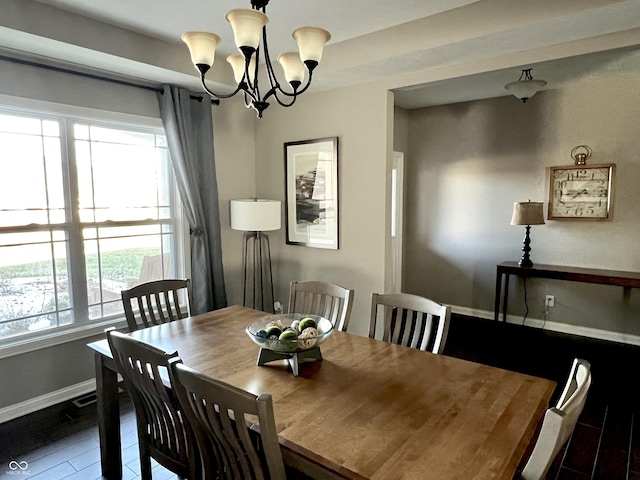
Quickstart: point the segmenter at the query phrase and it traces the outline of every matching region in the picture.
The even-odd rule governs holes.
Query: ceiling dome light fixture
[[[205,76],[214,63],[215,50],[221,39],[217,34],[206,32],[186,32],[181,37],[189,49],[193,63],[200,74],[203,87],[208,94],[219,99],[229,98],[242,91],[244,96],[245,106],[256,110],[258,118],[262,118],[263,112],[269,105],[268,98],[273,97],[281,106],[288,107],[293,105],[298,95],[304,93],[311,84],[313,71],[320,62],[325,44],[331,39],[329,31],[315,27],[302,27],[295,30],[292,35],[298,45],[299,52],[289,52],[281,54],[277,59],[284,71],[284,76],[292,91],[285,91],[280,85],[275,74],[268,50],[266,26],[269,20],[266,14],[266,7],[270,0],[251,0],[252,9],[234,9],[227,13],[226,18],[233,30],[236,45],[241,53],[227,57],[227,62],[231,64],[237,84],[235,91],[229,94],[219,94],[212,91],[205,85]],[[261,49],[264,56],[264,60],[270,89],[262,96],[259,88],[258,77]],[[305,75],[305,69],[308,73],[306,84],[301,88]]]
[[[513,95],[520,99],[525,103],[530,98],[538,91],[542,89],[547,83],[546,81],[542,80],[533,79],[531,72],[532,69],[523,69],[519,80],[505,85],[505,89],[512,91]]]

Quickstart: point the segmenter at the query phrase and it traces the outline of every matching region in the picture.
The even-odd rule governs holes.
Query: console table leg
[[[498,269],[496,275],[495,300],[494,298],[494,321],[499,321],[500,307],[501,294],[502,286],[502,274],[499,268]]]
[[[504,289],[503,306],[503,322],[507,322],[508,295],[509,285],[509,273],[505,273]]]

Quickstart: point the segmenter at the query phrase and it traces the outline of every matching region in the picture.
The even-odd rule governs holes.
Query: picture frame
[[[338,180],[338,137],[289,142],[284,144],[286,196],[285,208],[286,228],[286,244],[328,249],[338,249],[339,233]]]
[[[613,199],[615,164],[554,166],[550,167],[549,184],[548,220],[569,220],[602,221],[611,220],[613,211]]]

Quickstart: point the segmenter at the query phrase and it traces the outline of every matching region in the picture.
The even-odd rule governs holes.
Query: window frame
[[[41,119],[61,120],[67,124],[60,136],[61,150],[65,151],[61,162],[69,164],[64,167],[72,178],[63,180],[72,184],[69,190],[70,199],[65,197],[65,209],[78,203],[77,174],[75,163],[75,150],[73,144],[73,123],[87,122],[91,125],[122,129],[131,128],[138,131],[158,134],[164,131],[161,119],[156,118],[28,99],[18,98],[0,94],[0,112],[9,115],[36,116]],[[0,359],[60,344],[102,335],[105,329],[110,327],[125,328],[127,324],[123,313],[92,320],[88,316],[84,318],[74,318],[73,323],[0,339]],[[180,267],[177,273],[185,277],[190,276],[189,251],[189,234],[178,190],[174,184],[171,189],[171,204],[178,200],[176,215],[167,220],[134,221],[134,225],[172,223],[176,252],[182,252],[182,258],[175,258]],[[80,265],[70,261],[70,279],[74,284],[73,289],[78,295],[78,287],[87,304],[86,272],[81,271]],[[80,222],[77,210],[70,221],[59,225],[70,234],[68,239],[71,249],[73,244],[71,232],[75,231],[81,236],[75,240],[83,242],[82,231],[88,223]],[[91,226],[117,226],[127,222],[115,221],[97,222],[91,222]],[[31,231],[41,229],[50,230],[48,226],[32,227]],[[15,230],[27,231],[21,226]]]

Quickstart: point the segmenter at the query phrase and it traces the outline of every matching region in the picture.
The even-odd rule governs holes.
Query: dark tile
[[[601,429],[581,424],[577,424],[568,445],[566,454],[564,459],[563,466],[575,471],[587,474],[591,474],[595,463],[601,433]]]
[[[627,476],[628,460],[628,452],[615,449],[602,449],[600,452],[596,462],[596,468],[593,480],[626,480]]]
[[[591,475],[574,471],[563,467],[559,472],[557,477],[552,476],[548,476],[547,479],[568,480],[591,480]]]
[[[631,437],[631,422],[629,418],[628,423],[624,424],[619,423],[605,424],[603,431],[601,448],[606,450],[609,449],[614,449],[623,451],[627,454],[629,452]]]

